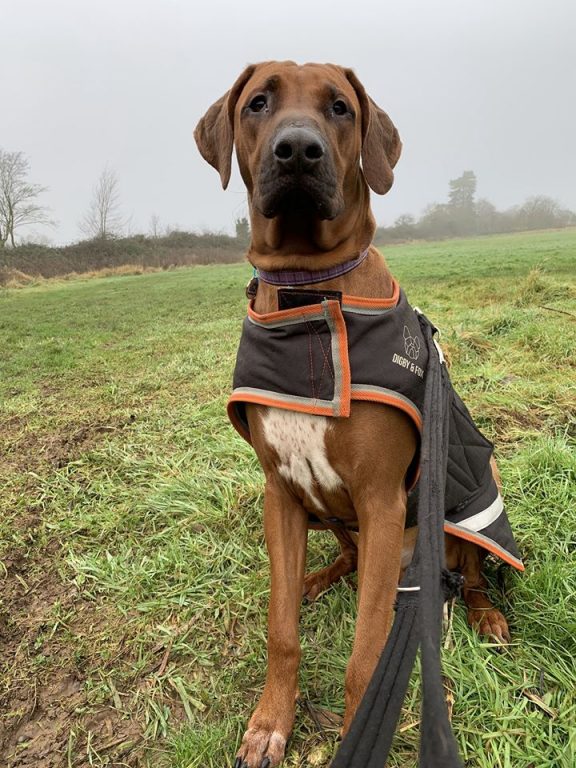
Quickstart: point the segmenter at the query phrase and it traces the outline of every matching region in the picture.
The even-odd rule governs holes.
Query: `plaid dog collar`
[[[363,262],[368,254],[368,248],[357,257],[353,259],[324,270],[309,271],[305,270],[281,270],[275,271],[257,270],[256,276],[263,281],[269,284],[277,286],[288,286],[307,285],[326,281],[337,278],[353,270]]]

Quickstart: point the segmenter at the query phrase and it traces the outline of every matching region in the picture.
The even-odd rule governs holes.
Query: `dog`
[[[233,85],[202,117],[194,133],[202,157],[219,172],[224,190],[229,183],[233,148],[247,192],[251,225],[251,241],[247,256],[261,277],[254,285],[240,353],[230,415],[240,432],[252,443],[265,474],[264,532],[270,562],[271,584],[268,619],[268,665],[263,693],[250,720],[236,758],[235,768],[270,768],[281,762],[294,723],[300,651],[298,628],[301,599],[312,600],[345,575],[358,570],[358,612],[354,643],[345,678],[344,734],[349,727],[385,643],[391,625],[399,576],[412,557],[417,528],[406,528],[407,500],[417,473],[419,422],[406,397],[386,394],[380,387],[357,389],[346,372],[346,329],[341,326],[346,305],[357,323],[387,317],[403,296],[381,255],[371,243],[376,224],[370,208],[370,190],[382,195],[390,190],[402,146],[398,131],[387,114],[369,97],[353,70],[330,64],[298,64],[288,61],[248,65]],[[488,599],[481,567],[487,551],[456,522],[446,537],[446,566],[463,574],[468,621],[480,633],[504,643],[510,639],[507,621]],[[308,528],[332,530],[342,549],[334,563],[318,572],[305,575]],[[414,325],[400,320],[396,365],[420,376],[421,342]],[[306,388],[307,397],[269,393],[277,384],[245,384],[259,355],[264,376],[292,378],[294,387]],[[500,515],[497,499],[490,504],[491,516]],[[500,483],[495,463],[489,459],[496,482]],[[261,340],[275,338],[269,350]]]

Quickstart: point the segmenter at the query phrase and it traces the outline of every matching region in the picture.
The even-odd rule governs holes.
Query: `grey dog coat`
[[[351,401],[361,400],[387,404],[400,409],[410,418],[420,433],[422,426],[422,410],[428,353],[415,310],[409,304],[397,283],[390,299],[368,299],[346,295],[339,299],[318,297],[317,303],[257,315],[251,301],[244,321],[233,380],[233,391],[228,404],[228,413],[234,427],[250,443],[250,437],[245,405],[251,403],[336,418],[349,418]],[[490,465],[493,446],[479,431],[463,402],[451,386],[449,416],[449,446],[445,496],[445,531],[478,544],[519,570],[524,569]],[[417,456],[407,480],[409,489],[407,525],[415,524],[418,490],[418,460]]]

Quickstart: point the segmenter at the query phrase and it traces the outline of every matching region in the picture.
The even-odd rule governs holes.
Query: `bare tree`
[[[30,183],[27,179],[29,171],[29,162],[23,152],[6,152],[0,148],[0,248],[4,248],[8,240],[15,247],[15,232],[21,226],[36,224],[52,225],[55,223],[48,217],[48,208],[36,202],[36,198],[48,188],[36,184]]]
[[[545,195],[537,195],[528,198],[521,206],[516,209],[516,218],[520,227],[527,230],[560,227],[564,227],[568,226],[574,222],[574,214],[570,211],[562,208],[558,201]]]
[[[122,216],[121,210],[117,175],[113,170],[105,167],[93,189],[92,198],[87,212],[79,225],[82,232],[88,237],[96,239],[105,239],[116,237],[121,234],[125,227],[126,223]]]
[[[160,216],[154,212],[150,217],[149,230],[151,237],[156,238],[160,237],[161,227],[161,223]]]

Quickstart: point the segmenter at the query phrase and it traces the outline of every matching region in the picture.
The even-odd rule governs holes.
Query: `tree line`
[[[446,203],[434,203],[428,206],[419,218],[409,214],[400,215],[391,226],[378,228],[375,239],[377,243],[414,239],[437,239],[570,226],[576,225],[576,214],[563,208],[556,200],[542,195],[530,197],[522,204],[505,211],[498,211],[490,201],[476,197],[477,180],[474,172],[469,170],[449,182],[448,199]],[[38,199],[48,188],[29,181],[30,164],[23,152],[7,152],[0,147],[0,250],[5,251],[6,247],[16,248],[18,232],[31,225],[54,226],[49,210]],[[132,237],[130,219],[123,215],[117,175],[112,169],[105,168],[95,184],[85,213],[78,226],[88,241],[104,242],[121,238]],[[189,233],[188,245],[198,246],[198,238],[205,238],[204,244],[210,248],[214,236],[231,241],[238,250],[249,242],[249,224],[246,218],[236,220],[236,238],[212,234],[197,235]],[[154,213],[150,219],[148,237],[155,239],[179,234],[176,228],[162,228],[158,216]]]
[[[420,218],[407,214],[400,215],[390,227],[378,227],[375,240],[379,243],[417,239],[441,239],[451,237],[462,237],[541,229],[560,228],[576,225],[576,213],[563,208],[555,199],[542,195],[529,197],[521,204],[504,211],[498,211],[490,201],[484,198],[476,199],[477,180],[474,172],[469,170],[449,182],[448,199],[447,203],[433,203],[426,208]]]

